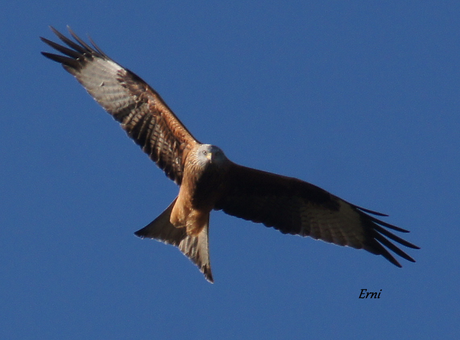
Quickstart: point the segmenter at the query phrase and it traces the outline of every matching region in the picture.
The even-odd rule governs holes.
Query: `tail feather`
[[[136,235],[142,238],[149,238],[156,239],[165,243],[173,245],[179,248],[182,253],[198,266],[199,270],[203,273],[205,277],[209,282],[214,283],[210,264],[209,253],[208,236],[209,216],[205,227],[196,236],[192,235],[188,235],[185,227],[176,227],[170,223],[170,215],[176,201],[175,199],[166,210],[153,221],[145,227],[135,232]]]

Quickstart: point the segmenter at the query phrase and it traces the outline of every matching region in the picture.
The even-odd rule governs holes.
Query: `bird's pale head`
[[[221,149],[216,146],[208,144],[203,144],[198,148],[197,161],[203,166],[212,165],[219,166],[225,163],[227,159],[225,155]]]

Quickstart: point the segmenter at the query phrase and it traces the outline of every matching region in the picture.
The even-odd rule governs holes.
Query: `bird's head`
[[[221,149],[216,146],[208,144],[202,144],[198,149],[197,160],[202,166],[206,166],[210,165],[219,166],[225,163],[227,159],[225,155]]]

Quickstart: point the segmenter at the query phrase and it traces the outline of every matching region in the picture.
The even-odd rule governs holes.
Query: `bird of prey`
[[[172,181],[179,185],[179,193],[169,206],[153,221],[135,233],[138,237],[155,239],[175,246],[196,265],[209,282],[213,282],[208,243],[209,219],[211,210],[221,210],[227,214],[277,229],[283,233],[310,237],[339,245],[362,249],[377,255],[381,255],[396,266],[402,267],[388,250],[411,262],[415,262],[413,258],[397,247],[390,239],[404,246],[415,249],[420,249],[387,230],[391,229],[398,232],[409,232],[374,217],[386,215],[354,205],[314,185],[295,178],[283,176],[238,165],[227,158],[222,150],[216,146],[199,142],[187,129],[163,100],[158,93],[137,75],[112,60],[89,38],[90,44],[83,41],[69,28],[69,33],[75,40],[70,39],[51,27],[51,29],[65,45],[61,45],[44,38],[40,39],[62,54],[41,53],[46,57],[61,64],[114,119],[118,121],[126,132]]]

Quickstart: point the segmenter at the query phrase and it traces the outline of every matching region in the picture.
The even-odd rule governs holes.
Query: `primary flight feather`
[[[153,238],[178,247],[200,270],[209,281],[213,283],[208,244],[209,217],[211,210],[222,210],[228,214],[278,229],[281,233],[306,236],[343,246],[366,250],[374,254],[381,255],[395,265],[402,267],[388,250],[411,262],[416,262],[388,239],[415,250],[419,248],[395,235],[387,229],[403,232],[408,231],[382,221],[371,215],[386,216],[379,213],[353,205],[312,184],[296,179],[241,166],[230,161],[219,147],[200,143],[186,128],[153,88],[135,74],[113,61],[93,42],[87,44],[68,28],[75,42],[51,27],[51,29],[66,46],[41,38],[43,42],[62,53],[61,55],[41,52],[47,57],[63,65],[101,106],[116,119],[127,133],[172,180],[179,185],[179,194],[162,214],[145,227],[134,233],[140,237]]]

